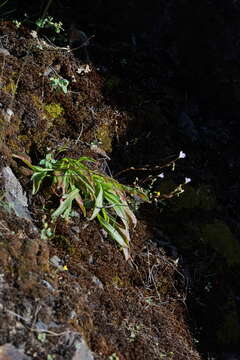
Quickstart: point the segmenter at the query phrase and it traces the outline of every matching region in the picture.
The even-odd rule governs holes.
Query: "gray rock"
[[[10,54],[8,50],[4,48],[1,47],[0,50],[0,55],[6,56],[10,56]]]
[[[60,270],[63,270],[63,263],[62,259],[61,259],[56,255],[55,255],[50,258],[50,262],[52,265]]]
[[[97,285],[100,289],[103,289],[103,285],[101,281],[94,275],[93,274],[92,279],[93,283]]]
[[[5,345],[0,346],[0,360],[30,360],[30,358],[18,350],[16,347],[9,343],[3,344]]]
[[[44,280],[41,281],[43,285],[47,287],[52,293],[53,291],[54,293],[55,289],[48,281]]]
[[[18,217],[23,218],[27,220],[32,220],[30,213],[28,209],[28,203],[27,198],[18,179],[17,179],[9,166],[3,168],[0,174],[3,179],[4,185],[5,200],[6,200],[9,206],[15,213]]]
[[[234,352],[230,353],[231,352],[222,354],[221,360],[240,360],[240,353],[232,353]]]
[[[84,339],[82,337],[80,341],[79,339],[74,342],[74,345],[76,349],[75,353],[73,356],[72,360],[94,360],[94,358]]]
[[[36,328],[39,332],[43,331],[43,332],[47,330],[48,330],[48,325],[44,323],[40,320],[38,320],[35,326]]]

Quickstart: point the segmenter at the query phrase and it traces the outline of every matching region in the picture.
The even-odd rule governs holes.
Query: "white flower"
[[[179,158],[185,158],[186,156],[186,154],[182,151],[180,151],[179,156]]]
[[[164,173],[160,173],[162,174],[158,174],[157,177],[164,178]]]
[[[33,38],[37,39],[38,37],[38,35],[36,31],[34,30],[33,29],[30,33]]]
[[[185,184],[189,183],[190,181],[191,183],[191,178],[185,178]]]

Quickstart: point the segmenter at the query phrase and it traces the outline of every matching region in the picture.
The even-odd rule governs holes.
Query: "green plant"
[[[108,358],[110,360],[119,360],[119,358],[117,354],[116,353],[112,353]]]
[[[141,325],[143,324],[131,324],[126,328],[129,330],[130,334],[128,338],[129,343],[130,342],[134,342],[138,336],[143,326]]]
[[[58,89],[62,90],[66,95],[67,92],[67,88],[69,84],[69,81],[68,80],[61,77],[51,77],[50,80],[50,84],[53,89]]]
[[[37,336],[37,338],[40,342],[44,343],[46,340],[46,333],[39,333]]]
[[[22,22],[17,20],[12,20],[12,21],[15,25],[17,29],[21,27],[20,26],[22,25]]]
[[[60,31],[64,31],[63,27],[61,26],[63,25],[62,22],[54,22],[52,17],[48,16],[47,17],[43,17],[39,19],[36,21],[36,25],[40,28],[53,28],[56,33],[60,33]]]
[[[28,166],[32,169],[33,194],[37,193],[44,179],[48,178],[52,181],[51,186],[52,192],[60,197],[60,205],[51,215],[53,222],[59,217],[67,219],[71,216],[73,201],[77,203],[81,210],[82,214],[90,220],[97,219],[102,227],[120,246],[124,253],[126,259],[129,259],[130,229],[131,226],[135,227],[137,222],[136,218],[129,206],[127,198],[137,196],[144,201],[148,201],[148,197],[142,190],[123,185],[112,178],[96,170],[92,170],[89,165],[95,162],[92,158],[86,157],[82,157],[78,159],[74,159],[66,157],[58,160],[54,159],[52,154],[47,154],[45,159],[40,161],[40,166],[34,166],[27,160],[23,156],[13,155],[13,157],[21,159]],[[43,236],[47,236],[48,228],[47,224]]]

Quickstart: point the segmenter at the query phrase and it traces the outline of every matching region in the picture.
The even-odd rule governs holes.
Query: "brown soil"
[[[133,261],[126,262],[115,243],[105,237],[96,222],[88,222],[81,217],[75,217],[68,223],[59,221],[56,226],[55,235],[47,242],[41,239],[39,233],[45,213],[44,207],[49,206],[47,189],[33,198],[31,194],[31,184],[23,166],[11,158],[12,153],[26,154],[36,164],[47,152],[66,147],[64,155],[75,157],[89,155],[98,160],[98,167],[102,168],[106,160],[101,155],[91,151],[90,142],[101,139],[102,150],[111,153],[113,141],[124,136],[129,118],[126,112],[119,111],[107,104],[102,93],[104,80],[90,64],[90,72],[82,75],[77,73],[80,64],[70,52],[50,46],[35,38],[23,26],[18,29],[11,22],[1,22],[0,35],[4,40],[4,47],[11,55],[0,54],[1,74],[0,109],[0,145],[1,167],[5,165],[11,166],[29,196],[29,205],[37,230],[32,223],[18,218],[1,204],[0,213],[0,318],[1,327],[0,345],[10,343],[24,350],[25,354],[36,359],[47,359],[50,354],[57,360],[72,358],[75,351],[74,342],[79,335],[83,336],[96,359],[117,359],[121,360],[154,359],[194,360],[201,358],[196,351],[186,322],[185,283],[181,270],[164,252],[151,241],[153,234],[150,226],[143,220],[139,221],[136,229],[132,234],[131,256]],[[67,94],[51,89],[49,78],[56,73],[69,81]],[[49,260],[56,254],[68,268],[64,270],[54,267]],[[8,118],[7,109],[11,109],[14,114]],[[41,338],[41,325],[44,329],[45,336]],[[51,75],[45,75],[51,70]]]

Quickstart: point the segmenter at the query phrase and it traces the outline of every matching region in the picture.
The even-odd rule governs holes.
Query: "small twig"
[[[7,232],[7,233],[11,233],[11,232],[7,227],[1,220],[0,222],[1,230],[3,230]]]
[[[41,333],[45,333],[51,336],[61,336],[66,335],[70,333],[78,335],[81,335],[77,332],[74,332],[69,330],[63,331],[65,332],[58,333],[48,330],[41,330],[34,328],[27,328],[30,330],[34,332]]]
[[[94,35],[91,36],[84,41],[81,45],[75,48],[72,48],[69,50],[73,51],[77,50],[85,46],[88,46],[86,45],[89,41],[90,40],[94,37],[96,36]]]
[[[54,48],[52,49],[44,49],[47,50],[66,50],[66,51],[70,52],[71,49],[68,47],[61,47],[57,46],[48,39],[48,37],[44,35],[42,35],[47,41],[49,46],[51,46]]]
[[[75,144],[77,144],[79,142],[82,135],[84,124],[83,126],[83,122],[82,121],[80,133],[77,139],[76,138]]]
[[[39,329],[26,326],[24,326],[28,329],[34,332],[40,333],[44,333],[48,334],[52,336],[60,336],[65,335],[71,333],[78,335],[80,334],[78,332],[74,332],[70,330],[67,330],[63,332],[59,333],[54,332],[49,330],[41,330]],[[25,321],[27,323],[31,321],[31,319],[25,318],[22,316],[18,314],[13,311],[9,310],[5,308],[3,308],[3,310],[20,319]],[[41,309],[37,308],[37,312]]]
[[[37,305],[34,315],[31,326],[32,327],[36,324],[37,316],[42,306],[40,305],[42,304],[37,304]]]
[[[116,174],[113,175],[116,177],[120,176],[119,175],[129,171],[154,171],[162,169],[166,167],[168,167],[175,163],[175,161],[177,161],[179,157],[176,157],[168,163],[164,165],[155,165],[157,166],[144,165],[143,167],[139,168],[132,167],[122,170]],[[145,183],[145,180],[144,181]]]
[[[18,314],[13,311],[9,310],[5,308],[3,308],[3,310],[11,314],[12,315],[16,316],[16,317],[25,321],[26,322],[30,322],[31,319],[25,318],[22,316]]]

